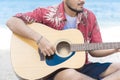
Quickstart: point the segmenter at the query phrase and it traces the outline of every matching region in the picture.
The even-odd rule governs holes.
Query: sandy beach
[[[0,50],[0,65],[1,63],[0,69],[1,73],[0,71],[0,80],[18,80],[14,72],[13,71],[13,70],[10,59],[10,51],[8,50]]]
[[[0,45],[1,43],[0,48],[0,72],[1,70],[0,75],[0,80],[17,80],[17,78],[15,74],[14,73],[11,62],[10,55],[10,46],[11,34],[12,34],[10,30],[7,28],[1,28],[0,26]]]
[[[1,39],[0,44],[3,46],[0,46],[0,66],[1,64],[0,68],[0,72],[1,70],[0,75],[0,80],[17,80],[17,78],[13,70],[10,57],[10,46],[11,34],[12,34],[10,30],[5,28],[1,28],[0,30],[0,34],[5,34],[4,36],[0,35],[0,41]],[[117,36],[120,36],[119,32],[120,28],[120,27],[111,27],[109,28],[102,28],[101,30],[104,43],[105,42],[107,42],[120,41],[120,37]],[[120,57],[120,53],[117,53],[106,57],[100,58],[94,58],[90,56],[90,61],[97,62],[95,61],[102,62],[119,62]]]

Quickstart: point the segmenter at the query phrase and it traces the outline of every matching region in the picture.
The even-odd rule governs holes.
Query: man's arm
[[[27,38],[33,40],[38,43],[38,46],[43,54],[44,54],[44,56],[48,55],[48,56],[52,55],[55,51],[54,47],[53,46],[45,37],[44,39],[44,35],[42,38],[42,35],[36,32],[27,26],[26,23],[25,24],[23,20],[16,17],[13,17],[9,19],[6,24],[10,29],[11,31],[17,34]]]
[[[6,24],[10,29],[12,32],[13,30],[13,32],[25,37],[33,40],[37,42],[37,41],[39,38],[40,36],[41,38],[41,35],[29,28],[24,22],[24,21],[18,18],[14,17],[13,17],[9,19]]]
[[[89,51],[90,55],[94,57],[102,57],[110,55],[117,52],[120,52],[120,49],[110,49],[106,50],[99,50]]]

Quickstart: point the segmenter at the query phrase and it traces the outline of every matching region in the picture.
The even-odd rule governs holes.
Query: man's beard
[[[83,12],[83,8],[82,10],[77,10],[73,8],[68,5],[67,6],[68,8],[73,11],[77,13],[82,13]]]
[[[78,10],[73,8],[66,2],[67,7],[72,11],[77,12],[75,13],[79,13],[83,12],[83,8],[80,9],[82,10]],[[77,5],[82,5],[86,2],[80,2],[82,3],[78,3]]]

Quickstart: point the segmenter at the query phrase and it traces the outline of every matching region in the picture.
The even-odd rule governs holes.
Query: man
[[[99,29],[95,15],[90,11],[84,8],[83,6],[85,2],[85,0],[63,0],[63,1],[60,5],[51,7],[43,8],[38,8],[33,11],[34,12],[20,13],[18,14],[13,17],[7,21],[7,25],[13,32],[30,39],[34,40],[37,44],[44,56],[50,56],[54,54],[55,50],[54,46],[48,41],[45,37],[29,28],[26,24],[29,24],[35,22],[41,23],[58,30],[61,30],[73,28],[79,29],[82,33],[83,34],[85,43],[89,43],[87,42],[93,43],[102,42],[100,31]],[[62,70],[49,77],[47,80],[88,80],[111,80],[120,80],[120,75],[119,77],[120,71],[120,63],[89,63],[87,59],[86,62],[86,64],[81,68],[79,70],[69,69]],[[119,49],[111,49],[107,50],[95,50],[89,51],[89,54],[93,56],[94,57],[101,57],[109,55],[120,51]],[[88,58],[87,54],[86,57]]]

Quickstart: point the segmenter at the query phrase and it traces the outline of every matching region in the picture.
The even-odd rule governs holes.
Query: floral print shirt
[[[24,22],[28,24],[31,23],[35,22],[44,24],[50,27],[55,29],[60,30],[64,29],[64,26],[67,20],[66,19],[65,15],[64,6],[63,2],[57,6],[50,6],[46,8],[38,8],[34,10],[31,12],[23,13],[19,13],[14,16],[20,18],[24,21]],[[102,40],[99,27],[95,16],[92,12],[84,8],[83,12],[82,13],[78,13],[77,17],[76,28],[80,30],[82,32],[84,39],[85,42],[89,43],[93,43],[102,42]],[[86,57],[86,63],[88,63],[88,57],[86,54],[87,59]]]

